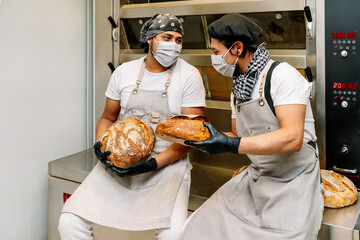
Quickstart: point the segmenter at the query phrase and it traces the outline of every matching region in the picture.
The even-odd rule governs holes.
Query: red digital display
[[[351,84],[348,84],[348,89],[351,90],[356,90],[357,88],[357,84],[355,83]]]
[[[346,38],[346,33],[344,32],[335,32],[337,33],[332,33],[332,37],[333,39]]]
[[[346,83],[338,83],[334,82],[333,84],[333,88],[336,89],[346,89]]]
[[[351,39],[356,38],[357,33],[355,32],[347,32],[349,33],[343,32],[336,32],[332,33],[332,38],[335,39],[349,38]]]
[[[357,83],[350,83],[348,84],[344,83],[340,83],[334,82],[333,85],[333,89],[342,89],[357,90]]]
[[[347,38],[356,38],[356,32],[348,32],[347,34]]]

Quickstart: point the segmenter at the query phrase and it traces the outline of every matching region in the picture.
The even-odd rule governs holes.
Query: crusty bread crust
[[[101,141],[102,141],[101,152],[110,151],[112,153],[108,156],[108,160],[112,162],[116,166],[122,168],[128,165],[133,164],[137,162],[142,159],[146,158],[151,152],[154,146],[155,142],[155,135],[153,130],[149,124],[139,119],[133,118],[126,118],[114,122],[104,134]]]
[[[354,204],[357,199],[357,191],[356,187],[353,182],[346,177],[335,172],[330,170],[321,170],[321,176],[323,184],[325,189],[324,200],[324,206],[331,208],[339,208],[347,206]]]
[[[176,142],[182,144],[183,144],[184,140],[193,141],[203,141],[211,137],[211,135],[207,127],[203,126],[203,122],[209,122],[206,117],[202,116],[194,115],[177,115],[159,123],[155,131],[156,135],[160,138],[170,141]]]

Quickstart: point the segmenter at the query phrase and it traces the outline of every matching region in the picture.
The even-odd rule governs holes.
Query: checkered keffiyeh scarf
[[[232,89],[234,96],[236,101],[241,103],[251,100],[251,95],[254,87],[258,79],[258,77],[261,71],[266,65],[270,59],[270,55],[265,48],[265,43],[261,43],[258,47],[254,54],[252,59],[244,74],[240,74],[238,77],[234,77],[233,80],[234,85]]]

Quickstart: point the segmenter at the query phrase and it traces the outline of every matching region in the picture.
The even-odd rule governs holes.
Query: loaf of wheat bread
[[[357,199],[357,191],[356,187],[352,181],[345,176],[342,175],[330,170],[321,170],[321,176],[323,184],[325,189],[324,200],[324,206],[330,208],[339,208],[347,206],[354,204]]]
[[[203,125],[204,122],[209,122],[205,116],[193,115],[177,115],[159,123],[155,131],[156,136],[160,138],[165,140],[183,144],[185,140],[192,141],[203,141],[211,137],[211,135],[208,128]]]
[[[153,130],[149,124],[141,120],[134,118],[124,118],[113,123],[109,128],[104,134],[101,141],[102,142],[101,151],[103,152],[107,151],[111,151],[111,153],[108,157],[108,160],[112,162],[116,166],[122,168],[128,165],[133,164],[137,162],[142,159],[146,158],[151,152],[154,146],[155,142],[155,135]]]

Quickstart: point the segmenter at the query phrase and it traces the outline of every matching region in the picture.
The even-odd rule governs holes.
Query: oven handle
[[[307,21],[307,35],[308,39],[313,39],[313,30],[312,15],[310,9],[310,7],[309,6],[305,6],[304,9],[305,14]]]
[[[344,173],[357,174],[358,170],[356,169],[347,169],[341,168],[334,166],[333,165],[333,170],[339,172]]]

